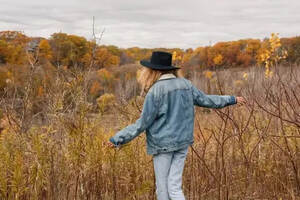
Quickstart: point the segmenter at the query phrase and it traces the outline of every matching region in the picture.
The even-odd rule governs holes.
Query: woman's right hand
[[[241,97],[236,97],[237,103],[238,105],[242,105],[246,104],[247,100],[246,102],[245,98]]]

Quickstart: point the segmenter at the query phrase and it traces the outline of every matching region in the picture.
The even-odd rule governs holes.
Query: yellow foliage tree
[[[280,50],[281,44],[279,36],[278,38],[278,33],[272,33],[270,38],[268,42],[269,44],[268,48],[267,48],[261,53],[259,58],[261,63],[264,63],[265,65],[266,70],[265,71],[265,76],[268,77],[272,76],[273,71],[270,71],[270,67],[275,65],[281,60],[286,58],[287,56],[287,51],[285,50]]]
[[[222,65],[223,61],[223,56],[220,54],[218,54],[218,55],[214,57],[213,61],[215,65],[220,66],[218,65]]]
[[[203,74],[204,74],[206,78],[211,79],[213,75],[213,72],[208,70],[204,71]]]
[[[172,62],[174,65],[178,65],[182,62],[182,58],[183,56],[181,52],[174,51],[172,54]]]
[[[244,72],[243,75],[243,77],[246,81],[248,78],[248,73]]]
[[[102,112],[106,111],[109,107],[113,105],[115,101],[115,97],[114,94],[106,93],[104,94],[97,99],[98,107],[99,107],[101,112]]]

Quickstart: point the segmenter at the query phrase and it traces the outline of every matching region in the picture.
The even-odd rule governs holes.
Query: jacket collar
[[[176,76],[175,75],[171,73],[166,73],[168,74],[164,74],[160,76],[159,80],[168,79],[172,78],[176,78]]]

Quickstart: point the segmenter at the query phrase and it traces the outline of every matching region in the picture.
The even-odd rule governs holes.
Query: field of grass
[[[145,132],[118,150],[105,147],[102,143],[118,131],[138,119],[143,103],[143,98],[139,96],[139,89],[134,76],[122,78],[112,88],[107,78],[107,92],[99,98],[92,97],[89,90],[95,71],[75,70],[67,73],[62,69],[49,70],[46,66],[33,66],[29,74],[23,74],[21,69],[15,72],[16,77],[22,79],[21,84],[7,83],[1,94],[0,173],[0,199],[29,199],[53,199],[151,200],[155,199],[155,181],[153,171],[152,157],[146,154]],[[195,129],[195,143],[189,149],[183,176],[183,190],[188,200],[204,199],[208,200],[287,199],[300,199],[300,66],[274,66],[272,76],[265,78],[264,68],[254,67],[243,69],[229,69],[221,71],[194,71],[185,74],[199,89],[209,94],[225,94],[245,97],[248,102],[246,106],[232,106],[221,109],[196,108]],[[128,65],[126,70],[135,74],[136,67]],[[43,81],[38,78],[42,75],[46,77],[51,75],[51,81]]]

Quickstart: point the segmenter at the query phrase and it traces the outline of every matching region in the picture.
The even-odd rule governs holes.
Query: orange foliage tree
[[[41,40],[38,47],[39,47],[39,59],[47,60],[51,60],[52,58],[52,52],[51,47],[48,41],[44,39],[45,40]]]

